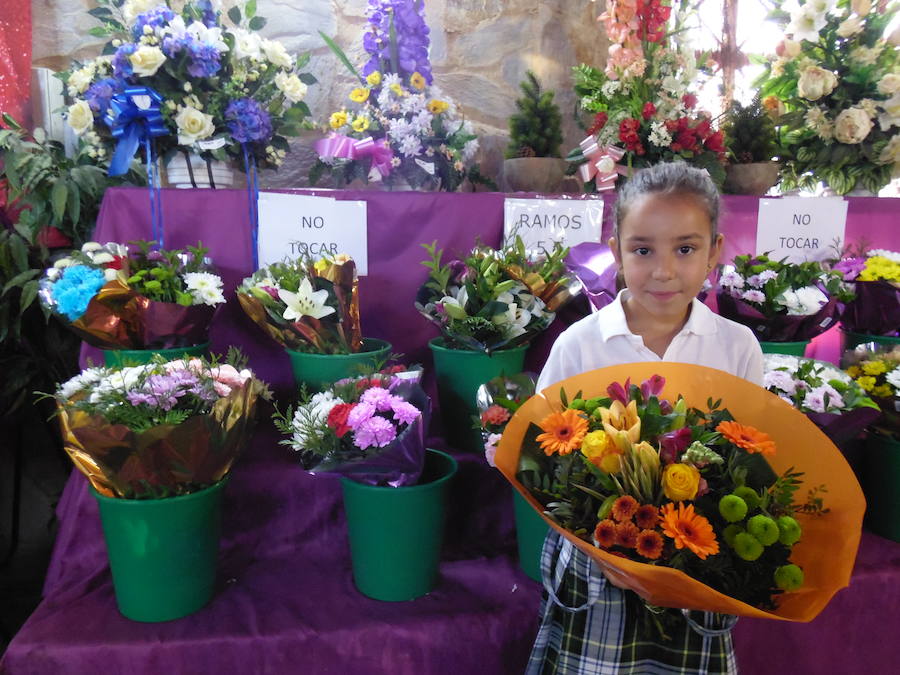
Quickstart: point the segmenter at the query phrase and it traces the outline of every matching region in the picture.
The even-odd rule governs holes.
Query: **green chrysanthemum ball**
[[[585,410],[585,400],[580,398],[576,398],[571,401],[569,405],[570,408],[578,410]]]
[[[748,486],[742,486],[735,489],[732,493],[742,498],[746,503],[750,510],[757,508],[759,506],[760,502],[759,496],[757,492]]]
[[[746,532],[741,532],[735,535],[733,547],[738,556],[744,560],[749,561],[753,561],[757,559],[762,555],[764,548],[762,544],[752,535]]]
[[[790,546],[796,543],[802,537],[802,530],[798,522],[793,518],[789,516],[782,516],[778,518],[777,524],[780,532],[779,541],[785,545]]]
[[[741,520],[746,516],[748,509],[747,503],[740,497],[734,494],[724,496],[720,499],[718,507],[721,514],[726,520],[733,523]]]
[[[765,546],[773,545],[778,540],[780,535],[780,531],[776,522],[771,517],[760,514],[749,519],[747,525],[747,531],[755,537],[759,542]]]
[[[588,414],[592,414],[600,405],[600,398],[594,398],[586,401],[584,409]]]
[[[726,527],[723,532],[723,537],[727,544],[733,548],[734,548],[734,540],[737,535],[745,531],[741,524],[733,523]]]
[[[788,564],[777,568],[774,573],[774,578],[776,586],[781,589],[787,591],[793,591],[798,589],[803,585],[804,579],[804,574],[801,568],[794,564]]]

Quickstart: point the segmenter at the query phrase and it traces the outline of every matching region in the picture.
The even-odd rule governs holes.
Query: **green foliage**
[[[743,106],[737,101],[732,101],[723,129],[725,133],[725,141],[729,151],[730,159],[735,163],[769,162],[777,153],[775,126],[770,116],[763,107],[758,95],[749,106]]]
[[[517,112],[509,118],[510,142],[505,155],[510,158],[531,156],[540,157],[560,157],[559,148],[562,140],[560,108],[554,103],[554,92],[542,91],[539,81],[533,72],[527,71],[525,80],[519,84],[523,96],[516,100]]]

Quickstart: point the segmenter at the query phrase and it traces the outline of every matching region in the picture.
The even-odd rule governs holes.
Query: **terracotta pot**
[[[760,196],[765,195],[772,186],[777,182],[780,165],[776,162],[759,162],[744,164],[731,164],[726,167],[726,178],[724,186],[727,193]]]
[[[504,160],[503,169],[505,182],[509,191],[520,192],[554,193],[558,191],[565,173],[566,163],[564,159],[544,157],[524,157]]]

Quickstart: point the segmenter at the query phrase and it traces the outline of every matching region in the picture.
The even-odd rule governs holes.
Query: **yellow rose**
[[[293,103],[297,103],[303,99],[307,92],[308,88],[296,75],[280,72],[275,75],[274,81],[276,86],[284,95],[286,99]]]
[[[287,51],[284,45],[278,41],[268,40],[263,40],[261,47],[268,61],[274,65],[284,69],[291,69],[294,64],[293,59]]]
[[[329,123],[332,129],[336,130],[346,125],[348,120],[347,113],[344,111],[340,111],[334,113],[330,116]]]
[[[436,99],[432,99],[427,105],[427,109],[433,114],[440,114],[444,112],[449,108],[449,104],[444,101]]]
[[[198,141],[206,138],[213,134],[215,130],[213,122],[213,116],[208,114],[203,113],[190,106],[185,106],[176,115],[175,120],[178,130],[178,143],[181,145],[191,145]]]
[[[588,433],[583,440],[581,447],[582,454],[593,464],[606,473],[618,473],[621,469],[621,463],[622,451],[615,445],[604,431],[599,430]]]
[[[369,89],[361,87],[353,89],[350,94],[349,97],[351,100],[357,103],[363,103],[368,99],[370,91]]]
[[[94,120],[93,114],[89,105],[85,100],[79,100],[68,108],[67,121],[76,134],[80,136],[93,127]]]
[[[877,360],[875,361],[866,362],[862,364],[862,369],[865,374],[875,376],[886,372],[887,368],[883,361]]]
[[[662,480],[665,496],[674,501],[690,500],[695,497],[699,488],[700,474],[696,468],[690,465],[679,463],[674,463],[667,466],[663,472]]]
[[[132,65],[134,73],[139,76],[153,76],[167,59],[159,47],[143,45],[128,57]]]
[[[362,132],[366,131],[369,127],[370,123],[368,118],[363,116],[359,116],[354,119],[352,124],[352,128],[357,132]]]
[[[381,83],[382,77],[380,71],[372,71],[366,78],[367,83],[373,87],[378,87]]]
[[[411,86],[417,90],[422,91],[425,87],[427,83],[424,77],[418,72],[414,72],[410,78],[410,82]]]

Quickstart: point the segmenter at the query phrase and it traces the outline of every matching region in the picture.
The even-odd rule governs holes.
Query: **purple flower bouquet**
[[[900,253],[884,250],[872,249],[863,256],[842,259],[834,265],[834,269],[842,273],[845,281],[853,283],[856,296],[854,300],[849,302],[841,319],[843,326],[848,330],[859,334],[900,337]]]

